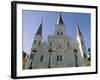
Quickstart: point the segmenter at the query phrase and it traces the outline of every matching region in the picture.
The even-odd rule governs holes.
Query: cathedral
[[[76,26],[76,41],[73,42],[73,41],[70,36],[66,35],[65,32],[65,27],[64,22],[62,18],[62,17],[61,13],[58,17],[55,27],[55,34],[53,35],[48,35],[48,40],[43,42],[42,39],[43,41],[42,32],[43,34],[42,30],[42,26],[43,28],[42,22],[41,22],[39,27],[35,35],[31,49],[29,57],[25,66],[25,69],[32,69],[49,68],[54,68],[71,67],[79,67],[84,66],[84,65],[87,61],[88,56],[87,58],[86,47],[84,42],[84,38],[80,30],[79,25]]]

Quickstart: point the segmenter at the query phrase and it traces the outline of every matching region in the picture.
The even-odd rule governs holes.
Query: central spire
[[[57,24],[63,24],[63,22],[62,17],[60,12],[60,16],[58,17]]]
[[[43,20],[42,20],[38,29],[36,33],[36,35],[40,35],[41,37],[42,33],[42,24]]]

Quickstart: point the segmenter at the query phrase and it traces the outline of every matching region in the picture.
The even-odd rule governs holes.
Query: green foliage
[[[86,64],[83,65],[86,66],[91,66],[91,59],[89,62],[88,60]]]

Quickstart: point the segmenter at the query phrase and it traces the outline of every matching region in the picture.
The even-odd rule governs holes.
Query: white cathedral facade
[[[60,67],[58,68],[65,67],[80,67],[84,65],[87,61],[87,58],[86,49],[83,36],[80,30],[78,25],[77,24],[76,33],[76,41],[73,42],[73,41],[69,36],[65,35],[65,27],[62,17],[61,13],[58,18],[57,22],[55,26],[55,34],[53,35],[48,35],[48,41],[46,42],[42,42],[42,28],[43,26],[41,21],[41,23],[35,35],[35,36],[32,46],[30,53],[30,56],[28,60],[27,59],[26,69],[31,69],[48,68],[56,68]]]

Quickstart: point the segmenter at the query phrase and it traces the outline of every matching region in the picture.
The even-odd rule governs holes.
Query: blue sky
[[[74,41],[76,38],[76,28],[78,23],[80,27],[80,29],[84,37],[86,48],[90,47],[90,32],[91,24],[90,26],[91,15],[88,13],[81,13],[75,12],[77,13],[66,12],[62,13],[64,12],[53,12],[49,11],[51,12],[39,11],[23,10],[22,18],[23,18],[23,42],[22,40],[23,44],[23,51],[24,51],[29,54],[30,52],[31,46],[32,48],[32,43],[34,39],[34,36],[37,31],[42,20],[43,19],[43,42],[44,40],[47,41],[47,36],[50,35],[54,35],[55,27],[55,25],[57,21],[58,17],[60,14],[61,13],[65,26],[65,31],[66,35],[69,35]]]

